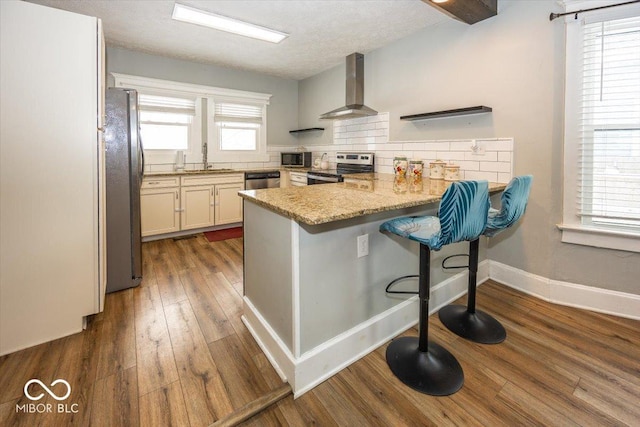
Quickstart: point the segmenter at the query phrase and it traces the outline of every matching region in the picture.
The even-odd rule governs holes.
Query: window
[[[266,152],[266,102],[253,102],[238,98],[234,99],[213,97],[210,101],[209,111],[213,111],[210,118],[209,148],[211,153],[210,162],[233,160],[238,162],[249,161],[269,161]]]
[[[189,150],[189,144],[192,122],[196,113],[195,106],[195,99],[187,99],[163,96],[151,95],[140,93],[138,101],[139,107],[141,137],[146,150]]]
[[[260,139],[260,130],[263,120],[263,107],[258,105],[244,104],[237,104],[221,102],[215,103],[214,112],[214,121],[217,128],[217,140],[219,150],[228,151],[236,150],[247,151],[254,151],[259,147]]]
[[[176,151],[184,151],[188,163],[202,164],[229,162],[265,162],[270,160],[266,148],[267,122],[267,108],[271,95],[267,94],[229,89],[115,73],[111,73],[117,87],[137,89],[139,95],[140,123],[147,164],[167,166],[176,163]]]
[[[567,79],[565,127],[565,186],[563,222],[563,241],[640,252],[640,12],[622,18],[619,11],[614,15],[591,16],[578,23],[567,22]]]

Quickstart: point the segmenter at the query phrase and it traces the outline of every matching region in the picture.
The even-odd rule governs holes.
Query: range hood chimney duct
[[[359,53],[354,53],[346,57],[346,105],[321,115],[320,119],[330,120],[355,118],[375,115],[379,114],[376,111],[364,105],[364,55]]]

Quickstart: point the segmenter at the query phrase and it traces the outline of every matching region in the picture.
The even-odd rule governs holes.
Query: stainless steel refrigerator
[[[139,132],[137,92],[131,89],[107,88],[106,96],[105,144],[106,148],[106,223],[107,245],[107,293],[138,286],[142,278],[141,228],[140,209],[140,191],[144,166],[143,154]]]

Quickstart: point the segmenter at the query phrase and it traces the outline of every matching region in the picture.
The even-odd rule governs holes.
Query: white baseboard
[[[489,264],[489,277],[493,280],[520,291],[552,303],[633,319],[640,320],[640,295],[626,293],[550,279],[537,275],[491,260]]]
[[[418,315],[418,296],[412,296],[382,313],[348,330],[313,349],[303,354],[298,358],[294,358],[293,353],[275,333],[248,298],[244,297],[244,322],[280,376],[290,384],[294,392],[294,398],[298,397],[353,363],[417,323]],[[443,306],[465,294],[468,286],[468,274],[465,270],[432,287],[430,298],[430,314],[436,312]],[[489,276],[489,262],[485,260],[478,265],[478,284],[486,281]]]
[[[244,303],[242,321],[248,329],[265,355],[283,381],[289,382],[293,389],[295,385],[295,365],[294,358],[292,354],[276,333],[246,296],[242,299]]]

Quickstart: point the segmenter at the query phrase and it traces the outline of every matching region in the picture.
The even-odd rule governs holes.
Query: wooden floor
[[[242,287],[242,239],[210,243],[201,235],[193,239],[144,243],[144,281],[140,287],[108,295],[104,312],[90,319],[87,331],[0,358],[0,426],[66,425],[95,426],[205,426],[283,384],[241,321]],[[479,288],[478,306],[500,318],[509,336],[503,344],[489,346],[471,343],[448,332],[435,316],[430,317],[432,338],[450,350],[459,360],[465,372],[465,383],[461,391],[449,397],[431,397],[412,391],[390,374],[384,358],[385,345],[294,401],[290,396],[244,423],[248,426],[318,426],[523,425],[558,426],[640,425],[640,322],[550,304],[490,281]],[[16,406],[30,403],[22,391],[26,382],[35,377],[47,385],[59,377],[71,383],[71,394],[62,413],[16,413]],[[47,395],[37,403],[49,404],[57,412],[58,402]],[[29,389],[34,396],[44,391],[36,384]],[[52,389],[62,395],[65,388],[59,384]],[[404,335],[418,335],[414,328]]]

